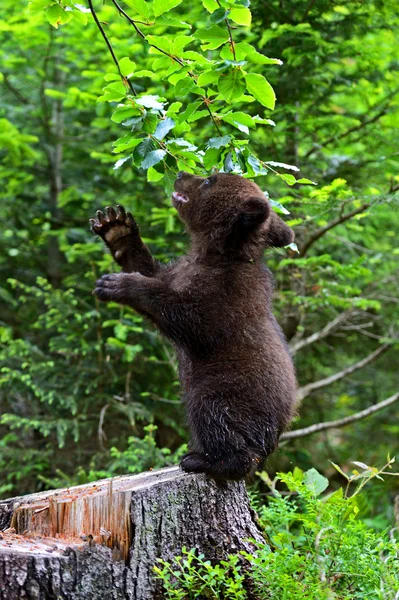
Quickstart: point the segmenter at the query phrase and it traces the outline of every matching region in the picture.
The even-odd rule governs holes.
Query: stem
[[[206,101],[205,102],[206,98],[204,98],[204,103],[214,124],[219,136],[221,136],[221,131],[218,125],[210,108],[208,103]]]
[[[228,18],[226,18],[224,19],[228,29],[230,42],[232,53],[233,53],[234,61],[236,61],[236,56],[234,44],[231,27],[229,22]],[[221,4],[220,4],[219,0],[216,0],[219,7],[222,8]]]
[[[138,96],[130,81],[126,78],[125,78],[120,69],[119,63],[109,40],[98,18],[93,6],[92,0],[88,0],[89,7],[92,14],[94,20],[108,48],[114,62],[118,70],[120,76],[125,85],[127,85],[134,96]]]

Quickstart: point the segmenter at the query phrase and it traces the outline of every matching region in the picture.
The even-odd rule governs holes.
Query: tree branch
[[[368,408],[341,419],[315,424],[305,428],[283,433],[280,437],[280,441],[289,440],[307,436],[324,430],[343,427],[357,421],[365,418],[389,406],[399,400],[399,391],[389,398],[378,403]]]
[[[304,156],[305,159],[312,155],[315,152],[328,145],[333,142],[337,141],[346,137],[355,132],[360,130],[369,125],[375,122],[387,113],[389,108],[389,101],[398,93],[399,89],[398,87],[389,94],[380,102],[378,104],[385,103],[384,107],[379,110],[374,116],[369,119],[365,118],[357,125],[352,127],[338,135],[334,135],[329,138],[323,142],[314,145]],[[371,111],[376,109],[376,105],[369,110]]]
[[[21,103],[25,104],[29,104],[29,100],[21,94],[21,93],[10,81],[7,74],[3,72],[3,81],[5,85],[9,90]]]
[[[301,258],[305,256],[311,246],[326,233],[330,230],[352,218],[354,216],[362,212],[370,207],[372,203],[364,203],[358,208],[348,213],[343,214],[338,217],[334,220],[329,223],[325,226],[316,230],[314,234],[306,241],[300,250],[300,256]]]
[[[92,14],[94,20],[104,40],[109,50],[113,60],[118,70],[120,76],[125,85],[127,85],[134,96],[138,95],[137,94],[130,81],[125,77],[123,75],[120,69],[118,61],[111,44],[98,18],[93,6],[92,0],[88,0],[89,7]]]
[[[307,337],[289,345],[291,355],[294,355],[299,350],[309,345],[326,337],[344,321],[353,313],[352,309],[345,311],[339,315],[325,326],[324,328],[318,331]]]
[[[298,400],[302,400],[309,395],[312,391],[328,386],[360,369],[365,367],[368,364],[376,359],[390,348],[391,344],[386,343],[382,345],[373,352],[363,359],[351,365],[345,369],[328,377],[315,382],[310,383],[298,389],[297,396]]]

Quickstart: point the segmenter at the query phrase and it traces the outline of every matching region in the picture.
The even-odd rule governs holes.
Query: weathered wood
[[[146,600],[162,598],[159,584],[152,575],[157,558],[169,560],[181,551],[181,547],[196,548],[211,560],[223,559],[227,553],[254,548],[251,539],[262,540],[250,508],[244,483],[228,483],[220,485],[202,475],[183,474],[176,466],[135,476],[123,476],[86,485],[0,501],[0,524],[3,531],[0,535],[0,600],[45,600],[49,599],[78,600]]]

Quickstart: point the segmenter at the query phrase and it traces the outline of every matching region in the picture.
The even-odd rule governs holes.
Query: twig
[[[310,383],[298,389],[297,398],[301,400],[308,396],[313,391],[330,385],[351,374],[355,371],[365,367],[366,365],[375,360],[383,353],[387,351],[392,345],[387,343],[382,345],[373,352],[363,359],[351,365],[345,369],[328,377],[315,382]]]
[[[339,315],[325,326],[324,328],[301,340],[297,342],[290,345],[290,351],[292,356],[299,350],[327,336],[352,314],[352,309],[349,310],[345,311]]]
[[[20,93],[20,92],[10,81],[7,74],[3,73],[3,81],[7,88],[15,95],[18,100],[24,104],[29,104],[29,100]]]
[[[100,412],[98,428],[98,432],[97,432],[99,444],[100,448],[103,450],[105,449],[104,442],[107,438],[103,428],[105,414],[109,406],[108,402],[102,408]]]
[[[343,427],[357,421],[365,418],[389,406],[399,400],[399,391],[389,398],[378,403],[368,408],[341,419],[315,424],[305,428],[283,433],[280,437],[280,440],[289,440],[307,436],[324,430]]]
[[[122,80],[129,88],[134,96],[137,96],[137,94],[131,83],[122,73],[120,69],[119,63],[109,40],[98,18],[93,6],[92,0],[88,0],[89,7],[92,14],[94,20],[109,50],[113,60],[118,70],[120,76]]]
[[[339,225],[345,222],[354,216],[368,209],[371,205],[371,203],[364,203],[358,208],[348,213],[342,214],[337,218],[326,225],[326,226],[319,229],[306,241],[300,250],[300,254],[301,258],[303,258],[311,246],[317,241],[326,233],[330,230]]]
[[[123,15],[129,22],[134,28],[138,35],[143,39],[151,46],[156,49],[163,54],[167,56],[182,66],[184,66],[184,62],[179,58],[174,56],[163,50],[157,46],[149,42],[148,41],[145,34],[141,31],[137,25],[137,22],[130,17],[121,7],[116,0],[112,0],[112,2],[117,9],[119,13]]]
[[[231,49],[233,54],[234,60],[235,62],[236,60],[236,56],[234,44],[231,27],[229,21],[227,17],[224,20],[227,26],[229,35]],[[221,5],[219,0],[216,0],[218,5],[221,9],[223,9]]]
[[[316,144],[305,154],[304,158],[307,158],[317,151],[333,142],[344,138],[355,132],[360,130],[376,121],[387,113],[389,108],[389,101],[388,104],[378,111],[377,114],[370,118],[369,119],[365,118],[360,122],[360,124],[352,127],[338,135],[334,135],[329,138],[323,142]],[[378,103],[372,107],[371,107],[370,111],[374,110],[377,104],[385,103],[390,100],[399,92],[399,88],[397,88],[389,94]]]

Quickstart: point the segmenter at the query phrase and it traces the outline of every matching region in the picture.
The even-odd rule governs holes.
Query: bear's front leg
[[[102,301],[112,301],[129,306],[140,313],[150,317],[158,324],[168,297],[168,291],[163,283],[154,277],[148,277],[138,273],[122,273],[105,274],[96,282],[96,286],[93,293]]]
[[[109,248],[114,259],[122,268],[126,273],[138,272],[144,275],[150,276],[154,275],[158,267],[148,248],[142,241],[136,221],[131,213],[126,213],[124,207],[118,204],[116,210],[112,207],[106,207],[105,214],[99,210],[96,214],[96,219],[90,219],[91,227],[92,231],[101,237]]]

